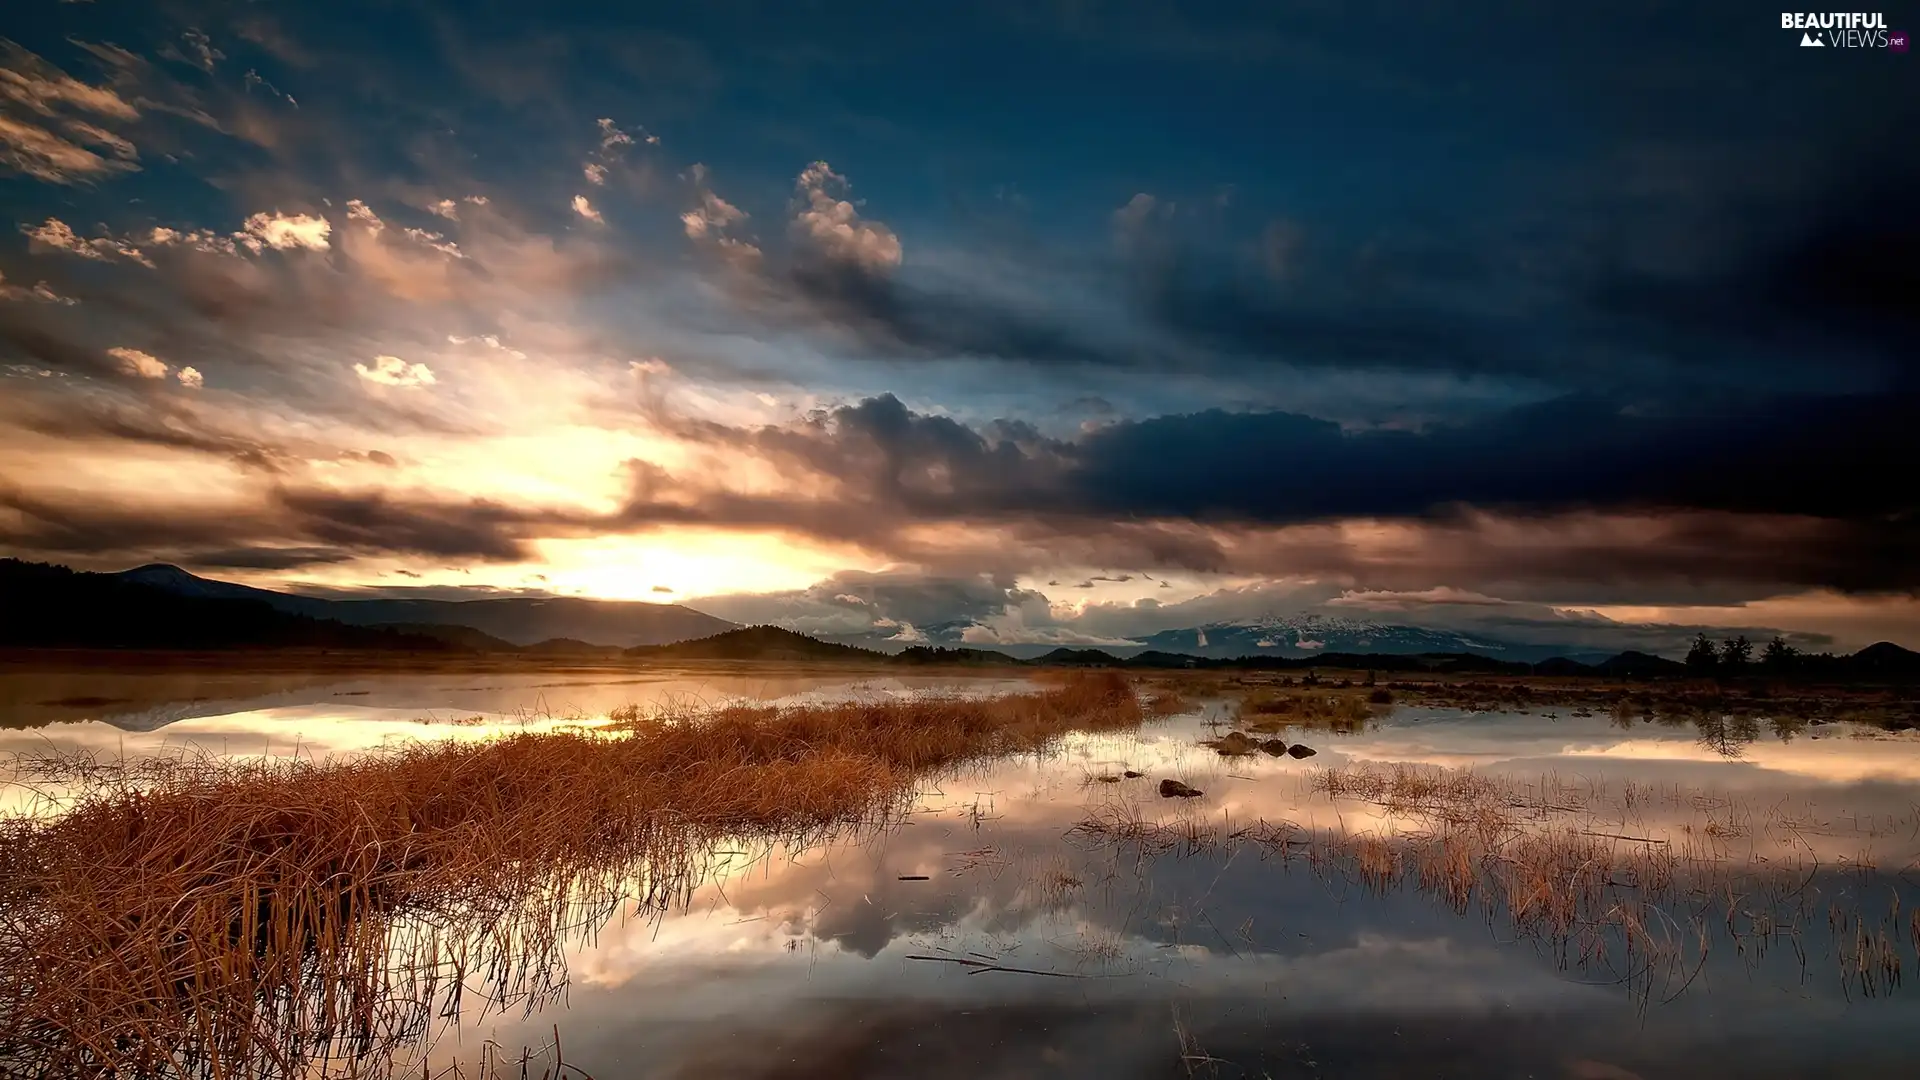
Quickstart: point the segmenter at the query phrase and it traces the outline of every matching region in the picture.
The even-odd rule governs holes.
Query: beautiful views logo
[[[1781,28],[1801,31],[1800,46],[1805,47],[1884,48],[1894,52],[1907,52],[1909,45],[1909,36],[1906,32],[1889,30],[1883,13],[1847,12],[1787,12],[1781,14]]]

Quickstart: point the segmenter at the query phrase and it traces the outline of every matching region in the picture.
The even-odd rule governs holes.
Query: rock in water
[[[1297,759],[1313,756],[1316,752],[1315,750],[1302,744],[1293,744],[1287,748],[1287,753],[1291,756]]]
[[[1284,755],[1288,752],[1289,746],[1283,739],[1273,738],[1264,741],[1259,744],[1260,749],[1268,755],[1276,757]]]
[[[1232,731],[1223,737],[1204,741],[1204,745],[1212,747],[1222,756],[1243,756],[1252,754],[1258,746],[1257,742],[1240,731]]]
[[[1161,780],[1159,792],[1162,797],[1171,798],[1175,797],[1188,798],[1201,796],[1203,792],[1171,778]]]

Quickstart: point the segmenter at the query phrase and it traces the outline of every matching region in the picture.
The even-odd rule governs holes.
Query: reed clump
[[[1278,687],[1270,686],[1248,687],[1242,694],[1235,711],[1235,720],[1249,731],[1272,733],[1291,727],[1317,727],[1339,732],[1363,731],[1372,720],[1393,710],[1391,701],[1375,703],[1364,688],[1330,691],[1314,687]]]
[[[936,698],[788,708],[729,708],[702,714],[625,714],[599,730],[514,734],[490,741],[417,744],[339,761],[183,759],[154,770],[98,773],[57,817],[6,821],[0,852],[0,1061],[29,1063],[32,1076],[295,1076],[336,1055],[373,1063],[353,1072],[378,1075],[381,1048],[418,1035],[458,999],[474,966],[538,992],[565,981],[558,943],[572,924],[591,924],[630,899],[659,910],[688,899],[717,841],[803,842],[846,826],[885,821],[908,806],[917,777],[998,754],[1041,749],[1069,730],[1132,728],[1143,718],[1131,685],[1116,673],[1078,675],[1041,692],[989,699]]]

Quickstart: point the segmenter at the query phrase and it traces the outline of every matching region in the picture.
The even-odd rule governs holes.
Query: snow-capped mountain
[[[1554,644],[1520,643],[1463,632],[1407,626],[1339,616],[1304,614],[1273,616],[1239,622],[1216,622],[1197,627],[1162,631],[1141,639],[1146,646],[1162,650],[1220,657],[1266,655],[1301,657],[1332,653],[1418,654],[1423,653],[1471,653],[1499,659],[1534,662],[1556,656],[1577,656],[1592,652],[1590,648]]]

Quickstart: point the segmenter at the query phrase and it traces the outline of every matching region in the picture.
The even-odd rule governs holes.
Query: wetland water
[[[560,938],[565,987],[551,963],[468,970],[461,1008],[442,1011],[426,1040],[395,1048],[401,1075],[436,1074],[563,1041],[566,1064],[596,1077],[1401,1077],[1789,1077],[1909,1075],[1920,1058],[1916,944],[1920,944],[1920,738],[1840,723],[1728,733],[1599,716],[1480,714],[1403,706],[1347,732],[1297,727],[1254,735],[1312,747],[1312,756],[1223,755],[1201,743],[1232,728],[1231,704],[1198,701],[1192,711],[1123,734],[1071,735],[1052,749],[926,780],[903,820],[801,849],[717,845],[691,895],[665,912],[621,902],[611,917],[573,918]],[[7,690],[14,730],[0,732],[4,751],[349,753],[396,738],[474,738],[508,728],[595,720],[621,704],[676,700],[824,701],[863,695],[1008,692],[1020,680],[829,678],[435,677],[324,680],[196,701],[158,701],[128,680],[90,693]],[[1161,798],[1169,777],[1203,792],[1195,798]],[[87,696],[129,700],[96,706],[32,704]],[[97,710],[47,725],[30,710]]]

